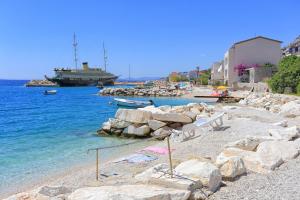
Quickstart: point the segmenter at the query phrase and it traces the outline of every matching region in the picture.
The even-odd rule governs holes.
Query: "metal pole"
[[[172,160],[171,156],[170,141],[169,140],[170,136],[168,136],[167,139],[168,149],[169,161],[171,178],[173,178],[173,173]]]
[[[96,179],[98,182],[99,177],[98,179],[99,165],[99,158],[98,160],[99,154],[99,149],[97,149],[96,152]]]

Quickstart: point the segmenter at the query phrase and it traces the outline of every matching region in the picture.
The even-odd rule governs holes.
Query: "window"
[[[298,52],[298,48],[300,47],[295,47],[295,52]]]

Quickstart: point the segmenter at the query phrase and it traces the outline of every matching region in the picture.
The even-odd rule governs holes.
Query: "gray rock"
[[[244,163],[241,157],[237,156],[228,157],[224,159],[225,158],[221,158],[218,156],[216,160],[216,164],[219,168],[223,178],[227,180],[232,180],[237,177],[246,173],[246,168]],[[220,156],[222,156],[221,154]]]
[[[189,112],[184,112],[185,115],[189,117],[194,121],[196,118],[197,114],[191,111],[187,111]]]
[[[152,113],[148,111],[141,110],[125,109],[118,109],[118,111],[116,113],[115,118],[117,118],[117,119],[133,123],[148,123],[149,120],[152,119]]]
[[[81,188],[76,190],[69,196],[69,200],[122,200],[163,200],[187,200],[190,195],[190,191],[167,188],[151,185],[123,185],[119,186],[111,186],[91,187]]]
[[[280,114],[286,116],[292,115],[299,116],[300,116],[300,100],[294,100],[296,101],[291,101],[281,106],[280,111],[281,109]]]
[[[149,120],[148,123],[149,127],[153,130],[156,130],[162,127],[168,125],[166,123],[156,120]]]
[[[151,133],[151,136],[156,137],[158,138],[156,139],[164,139],[167,135],[171,134],[171,132],[173,129],[169,127],[165,126],[166,127],[163,127]]]
[[[192,123],[192,119],[189,117],[183,114],[175,113],[169,113],[161,114],[155,113],[151,116],[153,116],[153,119],[160,121],[169,122],[173,122],[188,123]]]
[[[128,126],[125,130],[124,128],[123,134],[127,134],[132,135],[144,137],[142,136],[148,136],[150,132],[150,129],[148,125],[144,125],[140,126],[136,125],[132,125]]]
[[[53,187],[49,186],[43,186],[39,191],[38,193],[44,195],[44,196],[53,197],[63,194],[67,194],[72,192],[72,190],[66,187],[62,186]]]
[[[141,173],[136,175],[135,177],[137,180],[147,184],[153,184],[165,187],[169,187],[178,189],[182,189],[192,191],[196,190],[194,189],[202,188],[202,184],[199,180],[195,180],[194,181],[192,177],[184,177],[178,174],[174,171],[173,177],[171,177],[169,171],[170,173],[169,165],[162,163],[148,169]]]
[[[288,141],[293,140],[299,137],[300,133],[300,131],[298,127],[297,126],[293,126],[293,127],[281,129],[269,129],[268,131],[270,136],[271,136],[279,140],[286,140]]]
[[[200,180],[204,187],[205,185],[209,190],[213,192],[217,190],[219,187],[221,183],[222,177],[219,169],[214,165],[208,162],[203,162],[196,159],[192,159],[179,164],[175,169],[176,173],[182,174],[189,177],[193,177],[194,181],[196,179]]]
[[[246,137],[246,138],[230,143],[225,146],[226,147],[234,147],[249,151],[255,151],[256,147],[258,146],[261,141],[260,139],[253,137]]]
[[[102,125],[102,129],[105,131],[110,131],[111,127],[111,126],[110,122],[104,122]]]
[[[173,123],[172,123],[167,126],[173,129],[177,129],[181,127],[182,127],[182,123],[177,122]]]
[[[275,158],[280,158],[284,161],[286,161],[294,158],[298,156],[299,154],[297,147],[293,141],[265,141],[267,142],[262,142],[257,148],[257,153],[263,158],[270,158],[268,159]]]
[[[271,170],[262,167],[260,158],[256,152],[243,150],[238,148],[226,148],[218,155],[217,159],[217,163],[221,163],[225,162],[230,158],[236,156],[240,157],[242,158],[247,170],[254,171],[252,172],[262,173],[264,174],[269,172]],[[276,159],[275,164],[277,164],[278,160],[277,161]]]
[[[131,126],[131,123],[126,121],[112,118],[111,119],[110,117],[109,122],[111,126],[111,127],[119,129],[123,129],[129,126],[130,124]]]

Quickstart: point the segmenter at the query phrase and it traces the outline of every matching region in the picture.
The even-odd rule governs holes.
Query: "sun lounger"
[[[192,123],[198,127],[202,127],[209,126],[213,128],[213,130],[214,130],[221,127],[223,124],[223,117],[225,113],[223,111],[222,113],[218,113],[213,115],[209,118],[205,119],[206,118],[201,118],[195,121],[196,122]]]
[[[212,127],[213,130],[215,130],[219,128],[223,125],[223,117],[225,113],[223,111],[222,113],[218,113],[213,115],[209,118],[202,118],[198,119],[192,124],[191,125],[196,127],[188,128],[191,130],[182,130],[184,131],[176,130],[172,130],[171,133],[171,139],[176,142],[182,142],[190,139],[191,138],[195,137],[196,134],[195,131],[197,127],[200,128],[204,128],[204,127],[208,126]]]

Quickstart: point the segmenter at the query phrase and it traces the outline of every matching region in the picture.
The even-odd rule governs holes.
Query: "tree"
[[[211,70],[209,69],[207,70],[202,71],[202,72],[199,78],[198,79],[198,83],[199,81],[201,85],[208,85],[208,82],[210,78],[211,74]]]
[[[287,87],[291,89],[293,93],[296,93],[297,87],[300,82],[300,57],[294,56],[287,56],[282,59],[279,63],[279,69],[277,73],[273,75],[273,76],[268,82],[273,92],[284,93],[284,92]]]

